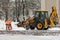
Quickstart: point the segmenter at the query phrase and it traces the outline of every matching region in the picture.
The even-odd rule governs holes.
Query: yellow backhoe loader
[[[53,26],[59,23],[58,22],[57,20],[58,20],[57,10],[56,12],[56,6],[53,6],[52,8],[52,12],[49,18],[48,13],[48,11],[44,11],[36,10],[34,12],[34,17],[30,18],[27,19],[24,23],[22,23],[23,26],[25,22],[25,24],[26,28],[26,29],[30,29],[29,28],[33,30],[33,29],[37,28],[39,30],[47,30],[49,27],[50,24],[51,28]],[[28,23],[26,23],[27,22],[28,20]],[[28,25],[27,26],[27,24],[28,24]]]

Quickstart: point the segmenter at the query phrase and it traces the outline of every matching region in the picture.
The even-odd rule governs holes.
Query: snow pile
[[[11,27],[12,25],[12,30],[26,30],[22,27],[18,27],[17,24],[20,22],[12,22],[11,25],[12,23]]]
[[[12,22],[11,25],[12,26],[12,30],[25,30],[23,27],[19,27],[17,26],[18,22]],[[0,30],[6,30],[6,25],[5,20],[0,20]]]
[[[47,30],[60,30],[60,28],[54,27],[56,28],[50,28]]]
[[[6,30],[5,20],[0,20],[0,30]]]

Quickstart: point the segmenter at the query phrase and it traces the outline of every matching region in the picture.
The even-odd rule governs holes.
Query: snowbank
[[[5,20],[4,22],[4,20],[0,20],[0,30],[6,30]]]
[[[26,30],[22,27],[19,27],[17,26],[18,22],[12,22],[11,25],[12,23],[11,27],[12,25],[12,30]],[[0,20],[0,30],[6,30],[6,24],[4,20]]]
[[[26,30],[22,27],[18,27],[17,24],[20,22],[12,22],[11,25],[12,23],[11,27],[12,25],[12,30]]]
[[[60,30],[60,28],[56,27],[54,28],[50,28],[47,30]]]

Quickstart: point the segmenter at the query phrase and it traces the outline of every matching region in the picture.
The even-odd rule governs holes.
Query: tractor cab
[[[35,11],[34,13],[34,17],[39,17],[39,19],[43,20],[44,18],[48,19],[48,11]]]
[[[48,11],[35,11],[34,14],[35,26],[36,24],[37,29],[46,29],[48,26],[48,17],[49,19],[48,15]]]

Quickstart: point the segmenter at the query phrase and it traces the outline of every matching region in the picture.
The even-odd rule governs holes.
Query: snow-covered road
[[[20,35],[22,34],[18,35],[8,34],[0,34],[0,40],[60,40],[60,36],[37,36],[35,35],[36,36],[30,35]],[[1,21],[0,19],[0,30],[6,30],[6,28],[5,21]],[[18,28],[13,21],[12,26],[13,30],[23,30],[21,29],[26,30],[23,28]],[[51,29],[56,30],[60,30],[60,28],[52,28],[48,30],[53,30]]]
[[[0,40],[60,40],[60,36],[35,36],[29,35],[31,36],[27,35],[0,35]]]

